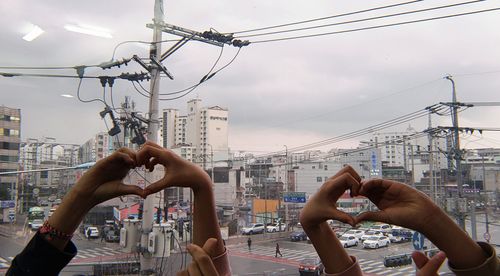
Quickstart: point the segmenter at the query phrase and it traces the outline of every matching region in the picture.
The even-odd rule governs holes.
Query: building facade
[[[19,156],[21,125],[21,110],[19,109],[0,106],[0,172],[16,171],[19,170]],[[11,175],[0,175],[0,200],[12,200],[16,198],[17,185],[16,185],[18,176],[16,173]]]

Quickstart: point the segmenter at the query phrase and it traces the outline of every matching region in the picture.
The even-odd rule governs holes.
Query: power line
[[[373,11],[378,10],[395,7],[405,5],[412,4],[414,3],[424,1],[422,0],[415,0],[417,1],[412,1],[401,3],[390,5],[377,7],[358,11],[350,12],[342,14],[324,17],[313,19],[295,22],[283,24],[276,25],[272,26],[253,29],[235,32],[232,32],[232,34],[239,34],[244,33],[264,30],[289,26],[318,21],[346,16]]]
[[[307,35],[280,38],[263,40],[253,41],[252,40],[251,44],[273,42],[291,40],[306,38],[316,37],[330,35],[346,33],[361,31],[389,27],[417,23],[430,21],[443,19],[469,15],[482,13],[500,10],[500,8],[493,8],[489,9],[475,11],[455,14],[445,15],[446,16],[433,17],[415,20],[386,24],[372,26],[338,31],[323,33]]]
[[[278,31],[248,35],[236,37],[237,38],[241,38],[246,37],[244,38],[252,37],[285,33],[299,31],[328,27],[349,24],[362,22],[375,20],[405,15],[435,10],[442,9],[464,5],[476,3],[486,1],[484,0],[475,0],[471,1],[446,5],[428,8],[416,10],[397,13],[378,16],[359,19],[327,24],[293,29]]]

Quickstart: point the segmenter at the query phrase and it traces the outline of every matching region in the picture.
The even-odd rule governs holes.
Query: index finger
[[[148,144],[146,144],[136,153],[137,163],[140,165],[145,165],[149,167],[150,160],[151,158],[155,158],[158,162],[165,166],[168,166],[170,158],[171,158],[171,152],[163,148]]]
[[[217,271],[209,255],[203,249],[196,245],[192,244],[188,246],[188,250],[194,261],[195,261],[203,275],[218,275]]]
[[[361,177],[359,175],[350,165],[346,165],[333,176],[329,178],[332,179],[333,179],[338,177],[345,173],[346,173],[350,174],[353,178],[359,182],[361,181]]]
[[[384,192],[388,189],[393,185],[392,181],[381,179],[370,179],[361,183],[361,187],[359,191],[359,194],[363,195],[367,195],[373,193],[379,193]]]

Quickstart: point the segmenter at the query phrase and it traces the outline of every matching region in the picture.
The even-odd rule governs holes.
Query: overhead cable
[[[378,16],[365,18],[333,23],[314,26],[285,30],[254,34],[241,36],[236,38],[244,38],[262,36],[267,35],[271,35],[283,33],[293,32],[321,28],[335,26],[349,24],[363,22],[381,19],[399,16],[429,11],[448,8],[470,4],[482,2],[486,0],[475,0],[471,1],[446,5],[428,8],[410,11],[396,13]]]
[[[253,44],[273,42],[299,39],[324,36],[338,34],[354,32],[368,30],[376,29],[395,26],[424,22],[438,20],[456,17],[489,12],[500,10],[500,6],[499,8],[494,8],[475,11],[462,13],[452,14],[443,16],[427,18],[422,19],[399,22],[372,26],[352,29],[330,32],[315,34],[297,36],[272,39],[260,40],[250,42]]]
[[[318,21],[335,18],[352,15],[368,12],[395,7],[405,5],[411,4],[419,2],[421,2],[424,0],[415,0],[417,1],[412,1],[406,2],[390,5],[377,7],[368,9],[341,14],[330,16],[312,19],[301,21],[271,26],[253,29],[241,31],[233,32],[230,33],[234,34],[238,34],[251,32],[271,29],[276,28],[285,27],[289,26]]]

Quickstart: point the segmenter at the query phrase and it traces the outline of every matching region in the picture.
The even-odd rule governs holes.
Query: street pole
[[[411,158],[411,162],[412,172],[411,177],[412,177],[411,179],[412,187],[416,188],[415,187],[415,171],[414,160],[414,156],[413,145],[410,143],[409,142],[410,148]]]
[[[146,250],[148,246],[148,235],[152,230],[154,206],[154,197],[152,196],[144,198],[142,223],[141,244],[140,267],[141,275],[154,275],[154,259],[151,254]],[[159,120],[159,113],[158,109],[159,103],[160,71],[157,66],[151,66],[151,73],[150,92],[151,94],[149,104],[149,118],[147,138],[150,141],[157,142],[158,138]],[[158,60],[161,55],[161,46],[162,34],[161,25],[164,21],[163,0],[155,0],[154,9],[154,17],[153,21],[154,25],[153,30],[153,42],[150,49],[150,58],[153,59]],[[146,183],[152,183],[153,178],[151,173],[146,173]]]
[[[213,148],[211,144],[207,144],[210,146],[211,152],[211,178],[213,183],[215,183],[214,176],[214,163],[213,161],[214,157],[213,152]]]
[[[286,156],[285,165],[285,192],[288,192],[288,149],[286,145],[284,145],[285,149],[285,158]],[[283,203],[285,204],[285,225],[289,225],[290,222],[289,221],[288,208],[288,204],[287,203]]]
[[[434,175],[433,160],[433,139],[432,132],[430,131],[432,126],[431,119],[431,112],[429,112],[428,117],[428,127],[429,131],[428,133],[429,153],[429,174],[430,186],[431,196],[432,200],[436,203],[436,191]]]
[[[452,113],[452,119],[454,134],[454,139],[453,156],[455,160],[456,170],[456,177],[458,192],[455,197],[455,209],[457,222],[461,229],[465,231],[465,222],[464,215],[462,211],[459,207],[459,201],[461,201],[463,197],[462,175],[461,160],[462,156],[460,148],[459,134],[458,113],[458,106],[455,85],[455,83],[451,76],[444,77],[449,80],[452,84],[452,105],[451,109]]]

